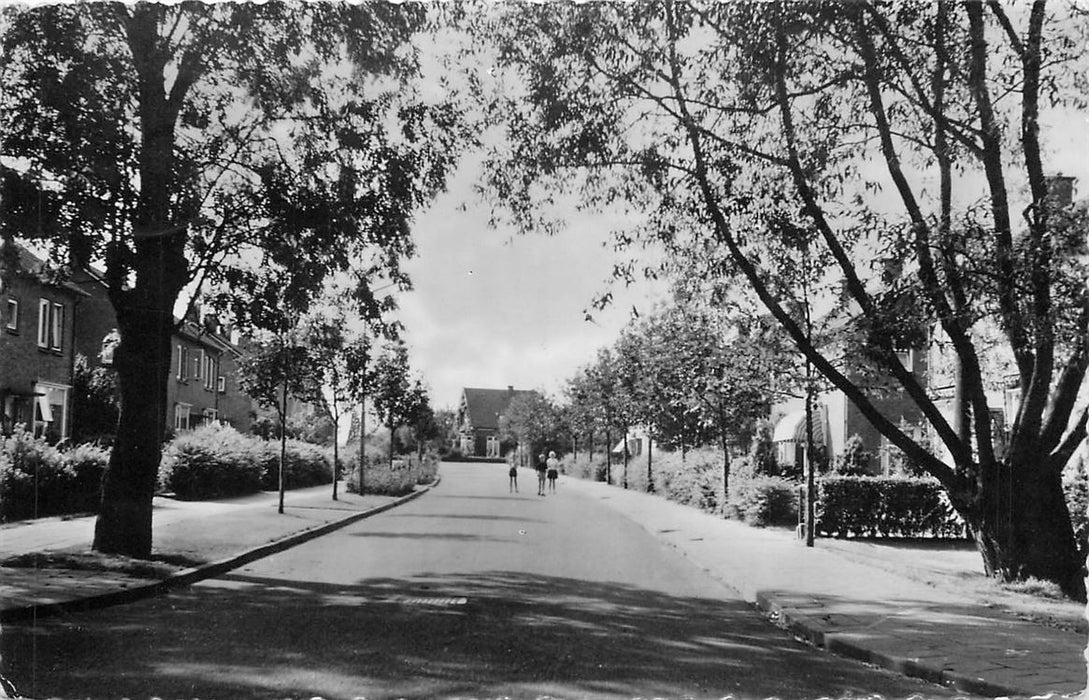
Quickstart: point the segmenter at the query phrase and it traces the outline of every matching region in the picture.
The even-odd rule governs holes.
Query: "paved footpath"
[[[167,589],[208,578],[380,512],[427,492],[422,488],[404,498],[350,494],[340,487],[337,501],[331,500],[332,485],[286,491],[284,513],[278,514],[278,493],[270,492],[220,501],[182,501],[156,497],[153,507],[153,555],[165,555],[189,563],[165,579],[160,575],[135,576],[116,571],[54,568],[0,568],[0,621],[26,620],[55,613],[99,608],[155,595]],[[46,553],[90,555],[95,517],[48,518],[0,525],[0,560],[27,554]]]
[[[565,477],[560,483],[558,497],[570,488],[596,499],[643,526],[653,536],[671,546],[765,611],[794,634],[833,652],[980,695],[1075,697],[1087,689],[1084,636],[1013,618],[963,597],[841,556],[834,548],[807,548],[789,533],[752,528],[642,493]],[[333,503],[328,486],[287,492],[285,514],[276,513],[276,493],[226,501],[191,503],[155,499],[155,551],[189,558],[195,565],[163,580],[80,570],[3,568],[0,572],[0,620],[8,621],[127,602],[221,573],[426,493],[424,488],[403,499],[345,494]],[[50,519],[0,526],[0,558],[51,551],[88,551],[94,518]]]
[[[573,488],[595,498],[642,525],[651,534],[671,546],[763,610],[796,635],[829,651],[976,694],[998,696],[1088,696],[1086,638],[1082,635],[1018,619],[940,589],[841,556],[834,549],[808,548],[789,531],[753,528],[640,492],[569,478],[562,481],[561,488]]]

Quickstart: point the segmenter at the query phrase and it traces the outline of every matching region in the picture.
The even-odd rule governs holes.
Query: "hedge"
[[[730,490],[730,507],[728,515],[739,518],[748,524],[755,527],[778,526],[794,527],[798,521],[798,501],[796,484],[789,480],[769,476],[735,481]]]
[[[369,494],[396,496],[407,495],[413,491],[416,485],[423,485],[433,482],[437,474],[439,463],[438,455],[429,453],[421,460],[415,455],[409,455],[395,459],[393,467],[389,464],[388,457],[372,460],[368,458],[364,479],[364,493]],[[359,467],[357,459],[350,468],[350,472],[346,478],[348,492],[359,493]]]
[[[102,475],[108,461],[109,451],[99,446],[88,444],[65,448],[54,447],[43,438],[35,437],[20,426],[15,428],[11,435],[0,438],[0,521],[9,521],[30,518],[93,512],[97,510],[100,499]]]
[[[212,423],[178,435],[164,449],[159,475],[161,489],[183,499],[209,499],[246,495],[260,491],[278,489],[279,443],[239,433],[227,424]],[[294,440],[288,440],[285,462],[285,488],[292,489],[323,484],[332,482],[331,459],[324,448]]]
[[[960,537],[964,536],[964,525],[951,506],[938,483],[931,479],[896,477],[824,476],[819,483],[816,507],[817,535],[828,537]]]

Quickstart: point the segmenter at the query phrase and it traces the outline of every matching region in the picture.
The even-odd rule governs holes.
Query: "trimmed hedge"
[[[52,446],[43,438],[37,438],[19,426],[10,435],[0,438],[0,520],[7,521],[96,511],[100,501],[102,475],[108,462],[109,450],[92,444],[79,445],[65,449]]]
[[[159,475],[160,488],[180,498],[197,500],[230,497],[278,489],[279,443],[239,433],[229,425],[214,423],[177,435],[164,449]],[[288,440],[285,464],[285,488],[290,489],[332,483],[331,461],[324,448],[294,440]]]
[[[962,537],[965,533],[963,523],[953,510],[938,483],[934,480],[901,477],[825,476],[819,481],[816,518],[818,535],[829,537]]]

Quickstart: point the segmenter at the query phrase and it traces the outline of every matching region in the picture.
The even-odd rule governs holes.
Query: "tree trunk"
[[[115,352],[115,364],[118,374],[120,406],[116,437],[102,483],[102,496],[92,546],[95,551],[139,558],[150,558],[152,547],[152,503],[157,483],[166,411],[166,388],[171,360],[170,328],[163,323],[164,316],[149,309],[119,312],[118,322],[122,340]]]
[[[720,437],[723,456],[723,492],[722,513],[725,518],[729,510],[729,489],[730,463],[728,439],[725,433],[720,431]]]
[[[333,417],[333,485],[332,500],[338,500],[339,461],[338,434],[339,427],[337,417]]]
[[[361,414],[360,421],[360,443],[359,466],[359,494],[364,496],[365,482],[365,439],[366,435],[365,430],[365,399],[362,399],[360,405]]]
[[[622,439],[622,451],[624,460],[623,464],[622,481],[622,487],[627,490],[629,486],[628,481],[629,451],[628,448],[628,427],[626,424],[624,427]]]
[[[611,469],[612,465],[611,456],[611,432],[607,429],[605,432],[605,445],[604,447],[606,459],[606,483],[610,485],[612,484]]]
[[[283,515],[284,511],[285,479],[286,443],[286,425],[288,398],[286,378],[283,383],[282,390],[280,412],[280,450],[278,476],[278,513]]]
[[[1035,463],[1011,466],[999,463],[982,468],[975,482],[963,489],[949,491],[951,500],[964,519],[982,557],[986,573],[1005,581],[1020,581],[1031,577],[1056,583],[1066,595],[1080,602],[1086,602],[1085,576],[1062,487],[1061,470],[1044,466],[1047,462],[1042,459]]]
[[[647,441],[647,483],[646,490],[649,494],[655,492],[652,468],[652,439],[648,434]]]

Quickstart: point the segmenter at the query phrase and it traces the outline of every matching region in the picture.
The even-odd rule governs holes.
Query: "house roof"
[[[472,388],[467,387],[463,389],[462,405],[469,417],[469,421],[474,428],[487,428],[498,429],[498,416],[505,412],[514,396],[535,394],[533,390],[516,390],[511,387],[504,389]]]
[[[46,262],[21,244],[16,243],[15,248],[17,256],[17,271],[32,277],[40,277],[47,269]],[[57,288],[62,288],[78,296],[90,296],[84,291],[70,281],[64,280],[51,281],[40,280],[44,284]]]

